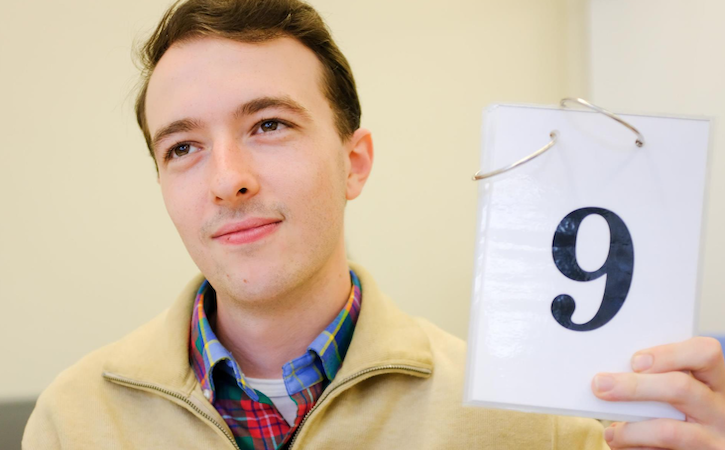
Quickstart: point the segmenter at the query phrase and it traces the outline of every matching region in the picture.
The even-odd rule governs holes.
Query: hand
[[[669,403],[687,416],[684,421],[669,419],[656,419],[633,423],[614,423],[605,430],[605,438],[612,449],[661,449],[704,450],[725,449],[725,361],[720,343],[713,338],[696,337],[683,342],[650,348],[636,353],[631,360],[634,373],[597,374],[592,383],[592,390],[598,398],[609,401],[656,401]]]

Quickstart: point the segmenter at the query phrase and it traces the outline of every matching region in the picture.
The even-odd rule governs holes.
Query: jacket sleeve
[[[603,427],[601,423],[593,419],[579,418],[577,417],[555,416],[554,443],[554,448],[558,450],[580,449],[583,450],[610,450],[603,436]]]

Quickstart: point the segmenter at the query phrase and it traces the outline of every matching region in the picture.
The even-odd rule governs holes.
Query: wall
[[[132,42],[144,38],[170,2],[158,0],[33,2],[5,0],[0,18],[0,123],[3,129],[0,171],[0,286],[4,316],[0,334],[3,363],[0,399],[33,398],[61,371],[88,352],[119,338],[162,311],[196,271],[164,210],[152,165],[132,112],[137,71],[131,62]],[[477,170],[481,108],[492,102],[554,103],[564,95],[585,91],[584,2],[569,0],[514,0],[384,1],[348,2],[317,0],[312,3],[319,8],[351,62],[359,84],[364,113],[363,125],[373,130],[377,153],[374,172],[362,197],[348,205],[348,238],[351,256],[368,267],[382,286],[408,312],[426,317],[458,336],[466,337],[475,221],[475,185],[469,178]]]
[[[706,209],[707,219],[704,240],[704,265],[702,269],[702,289],[700,309],[699,331],[704,334],[725,334],[725,305],[723,298],[725,279],[720,273],[725,269],[725,197],[725,129],[722,125],[725,114],[725,60],[722,56],[725,45],[725,30],[722,26],[722,19],[725,15],[725,3],[717,0],[699,0],[688,2],[673,0],[591,0],[589,21],[591,38],[590,59],[590,84],[592,102],[612,110],[676,114],[707,115],[715,118],[715,130],[710,165],[709,200]],[[687,158],[687,148],[682,148],[682,158]],[[667,249],[662,248],[664,258]]]

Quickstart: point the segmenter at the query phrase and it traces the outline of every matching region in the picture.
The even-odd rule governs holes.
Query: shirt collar
[[[291,395],[309,387],[320,381],[329,382],[336,376],[349,347],[360,310],[362,295],[360,282],[356,274],[350,269],[352,285],[348,300],[338,315],[308,347],[306,353],[283,365],[283,377],[288,391]],[[193,307],[189,351],[190,362],[203,391],[208,389],[210,401],[213,401],[214,392],[213,371],[218,366],[234,377],[239,387],[253,400],[259,401],[259,395],[246,381],[243,373],[232,355],[218,340],[208,320],[208,315],[216,309],[216,293],[208,281],[204,280],[197,292]]]

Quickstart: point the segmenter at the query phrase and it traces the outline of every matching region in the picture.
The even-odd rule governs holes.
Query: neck
[[[217,291],[217,312],[213,324],[218,339],[233,355],[247,377],[267,379],[282,378],[282,368],[285,363],[304,354],[307,348],[314,340],[338,314],[349,297],[351,286],[349,271],[343,248],[340,258],[333,258],[305,282],[276,298],[263,302],[264,307],[254,307],[233,299]]]

